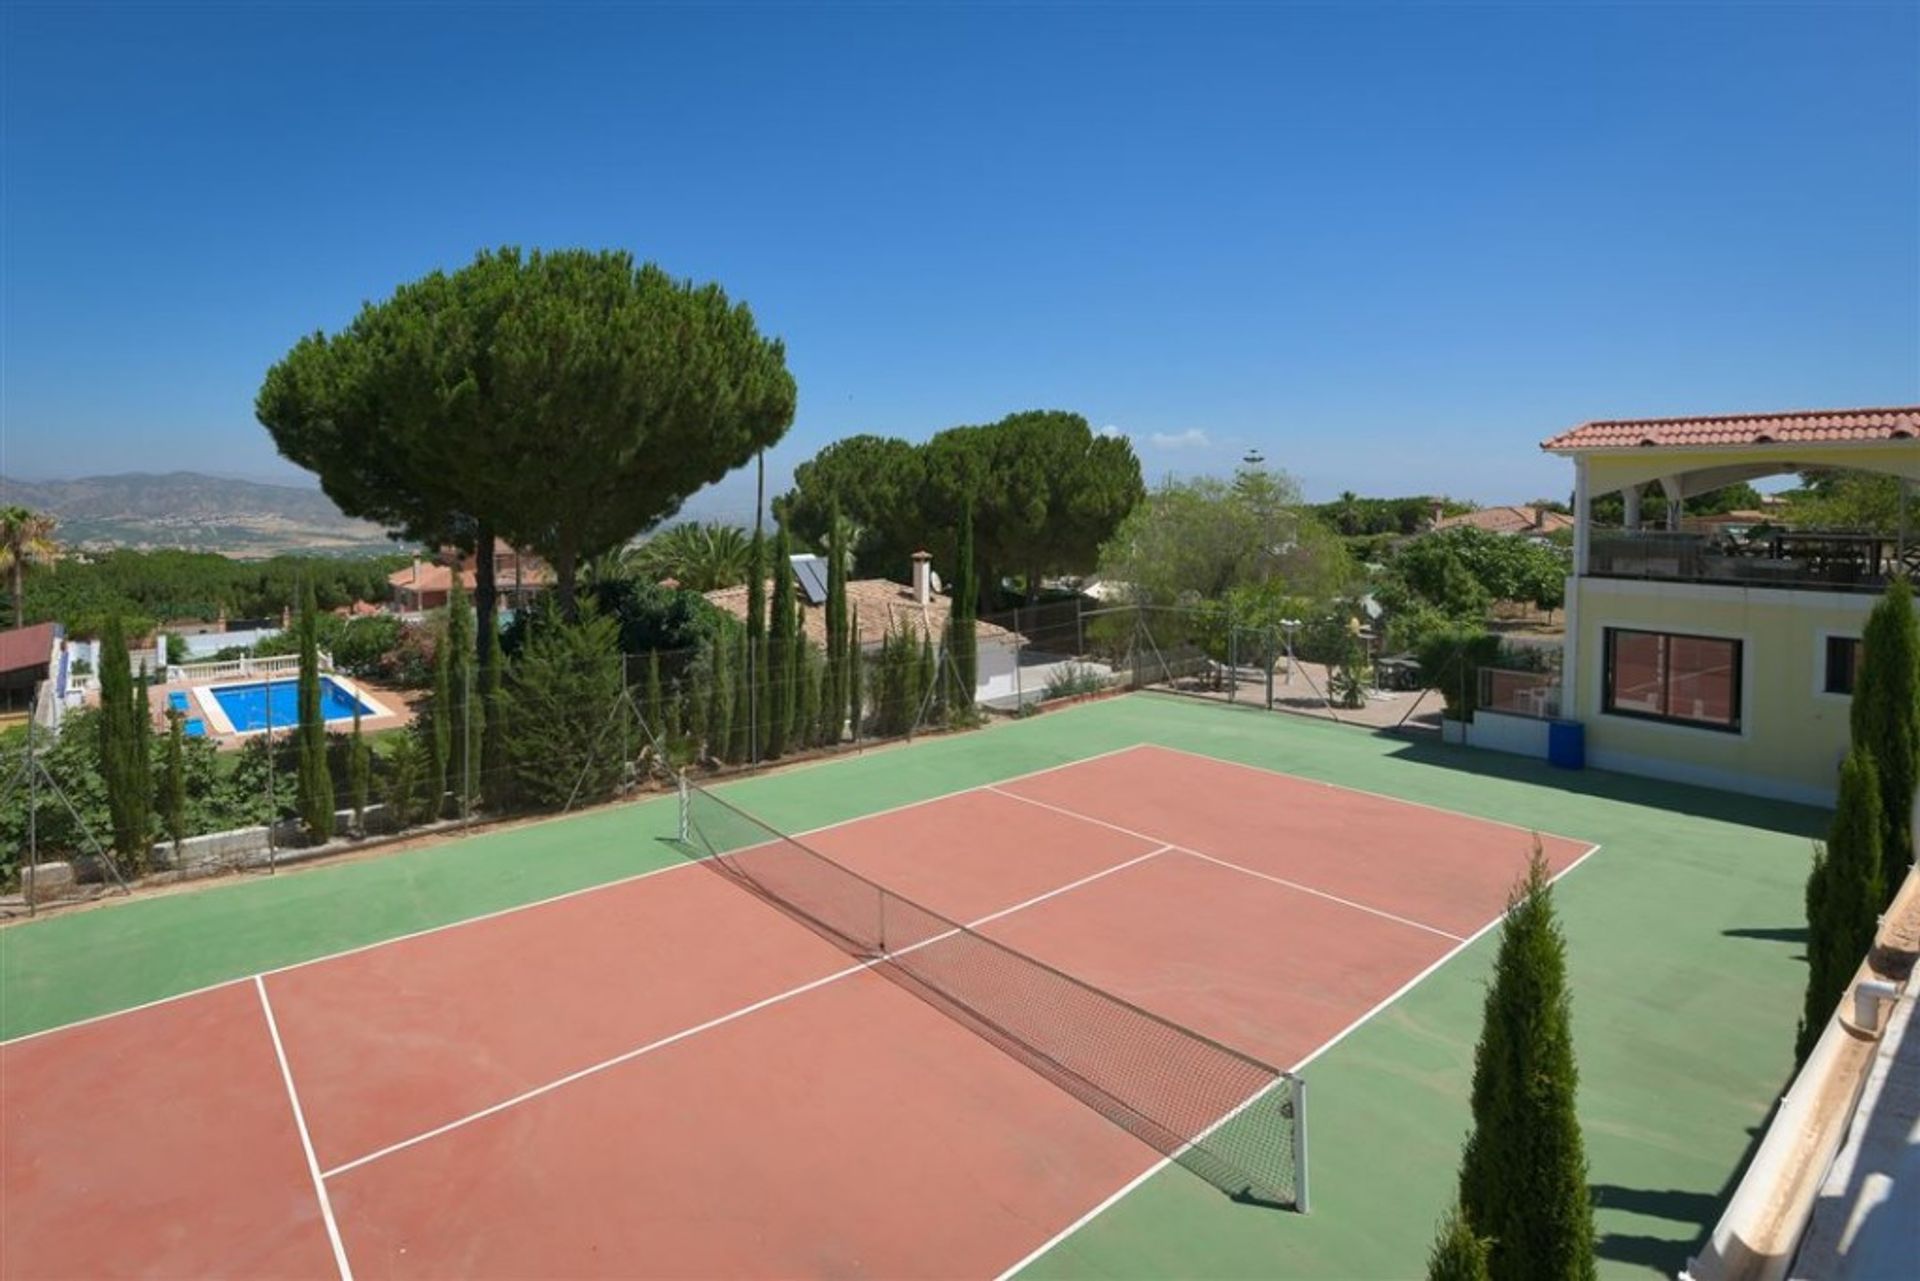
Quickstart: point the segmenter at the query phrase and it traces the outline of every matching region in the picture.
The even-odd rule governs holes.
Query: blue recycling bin
[[[1555,767],[1574,770],[1583,769],[1585,764],[1584,724],[1578,721],[1566,720],[1552,720],[1548,727],[1548,762]]]

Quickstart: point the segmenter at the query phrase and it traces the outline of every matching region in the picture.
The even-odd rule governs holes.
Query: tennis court
[[[1143,743],[800,835],[851,884],[886,886],[894,941],[849,948],[840,919],[866,910],[856,898],[802,904],[811,927],[754,892],[755,841],[719,851],[749,875],[714,875],[714,860],[686,863],[20,1038],[0,1046],[8,1129],[3,1270],[13,1276],[200,1275],[1002,1275],[1164,1164],[1177,1145],[1147,1137],[1020,1052],[1051,1035],[1073,1039],[1077,1079],[1106,1074],[1100,1094],[1175,1117],[1186,1140],[1258,1119],[1219,1082],[1172,1073],[1135,1016],[1221,1056],[1297,1070],[1493,923],[1533,844],[1527,829]],[[977,982],[959,1016],[942,1005],[942,974],[896,958],[950,956],[955,938],[1009,962]],[[1541,833],[1548,862],[1561,873],[1593,851],[1589,842]],[[1038,998],[1050,975],[1093,997],[1065,1006]]]

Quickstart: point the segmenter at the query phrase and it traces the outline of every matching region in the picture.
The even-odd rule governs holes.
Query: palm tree
[[[634,550],[631,556],[633,568],[655,581],[672,577],[682,588],[703,592],[745,583],[752,545],[748,532],[740,527],[718,523],[684,523],[662,531]]]
[[[24,581],[27,567],[51,567],[57,559],[58,550],[52,536],[58,521],[52,516],[33,512],[22,506],[12,505],[0,509],[0,572],[6,573],[13,602],[15,628],[24,626]]]
[[[1341,534],[1350,536],[1360,533],[1359,498],[1353,491],[1344,491],[1339,495],[1336,523]]]

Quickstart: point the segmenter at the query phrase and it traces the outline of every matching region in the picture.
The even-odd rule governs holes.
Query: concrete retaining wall
[[[1466,728],[1466,743],[1473,747],[1544,759],[1548,756],[1549,720],[1492,711],[1482,708],[1476,710],[1473,719]]]

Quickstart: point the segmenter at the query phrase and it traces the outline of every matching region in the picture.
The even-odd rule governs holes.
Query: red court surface
[[[998,1276],[1163,1158],[999,1049],[726,879],[690,865],[275,972],[1,1046],[0,1270],[6,1277],[197,1276]],[[1283,1068],[1310,1058],[1495,920],[1533,842],[1519,829],[1160,748],[1139,747],[871,817],[807,836],[807,844],[895,891],[1155,1013]],[[1585,842],[1542,837],[1556,872],[1590,852]]]

